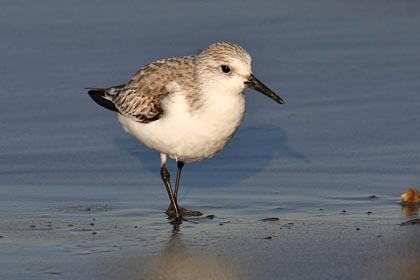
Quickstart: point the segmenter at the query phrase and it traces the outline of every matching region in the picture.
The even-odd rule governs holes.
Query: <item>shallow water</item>
[[[398,204],[399,195],[410,186],[419,188],[420,106],[420,3],[413,1],[349,1],[343,4],[332,1],[266,1],[262,4],[244,0],[240,5],[221,1],[204,2],[190,1],[144,3],[101,1],[41,1],[30,3],[22,1],[3,1],[0,5],[0,34],[3,39],[0,45],[0,94],[3,98],[0,103],[0,226],[1,270],[4,279],[38,279],[103,277],[97,270],[82,269],[79,274],[63,268],[69,254],[74,268],[81,262],[103,266],[92,261],[97,257],[106,259],[127,254],[131,256],[152,256],[173,238],[164,212],[169,202],[159,175],[159,154],[149,150],[124,133],[113,113],[105,111],[90,100],[83,88],[90,86],[107,86],[125,82],[142,65],[159,58],[192,54],[216,41],[233,41],[247,49],[253,57],[253,72],[287,102],[282,107],[256,92],[247,92],[247,112],[242,126],[227,147],[212,159],[186,166],[183,174],[180,199],[182,205],[213,215],[215,219],[199,218],[184,222],[180,232],[182,241],[203,248],[222,248],[219,238],[242,239],[239,233],[248,228],[258,236],[259,219],[274,216],[285,220],[313,224],[319,219],[325,219],[334,233],[346,230],[346,221],[335,224],[336,219],[348,217],[351,229],[358,223],[377,225],[396,244],[400,244],[393,234],[399,230],[398,224],[418,215],[415,210],[408,218]],[[241,278],[259,275],[260,279],[276,279],[268,266],[248,266]],[[287,268],[283,272],[288,279],[303,278],[285,259],[279,258]],[[323,275],[325,279],[340,275],[345,278],[356,272],[343,270],[342,274]],[[239,249],[232,249],[230,253],[211,252],[231,259]],[[240,266],[247,262],[242,253],[238,256]],[[303,256],[297,253],[296,258],[305,265]],[[123,273],[115,268],[112,273]]]

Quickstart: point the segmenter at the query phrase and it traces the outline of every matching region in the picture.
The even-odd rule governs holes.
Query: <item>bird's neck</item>
[[[196,102],[195,106],[198,108],[196,112],[203,117],[210,119],[219,120],[227,123],[231,122],[233,126],[239,125],[243,117],[245,110],[245,98],[242,90],[237,92],[238,93],[227,92],[222,88],[211,88],[207,87],[207,89],[200,91],[200,98]]]

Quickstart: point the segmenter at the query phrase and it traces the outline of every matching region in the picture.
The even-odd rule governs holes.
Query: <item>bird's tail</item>
[[[107,88],[85,88],[89,90],[88,91],[89,96],[98,104],[105,108],[109,110],[118,112],[118,111],[113,102],[113,97],[118,94],[119,90],[120,89],[124,87],[126,85],[120,85],[115,87]]]

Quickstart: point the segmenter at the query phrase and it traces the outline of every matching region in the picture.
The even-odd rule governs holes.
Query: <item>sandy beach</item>
[[[419,274],[419,241],[416,237],[420,232],[419,225],[400,225],[401,220],[406,220],[398,215],[391,216],[392,211],[399,213],[398,207],[388,207],[387,213],[329,213],[325,210],[311,213],[281,215],[278,220],[273,218],[268,221],[257,220],[253,217],[221,216],[196,218],[185,221],[178,233],[174,234],[169,224],[165,224],[163,215],[150,215],[148,224],[132,215],[118,215],[119,210],[110,210],[99,205],[84,205],[90,209],[68,209],[72,214],[52,213],[50,217],[2,220],[0,227],[2,234],[1,274],[3,279],[338,279],[417,279]],[[374,211],[379,203],[374,202],[365,208]]]
[[[420,189],[420,109],[420,57],[420,3],[413,1],[301,1],[245,1],[241,3],[181,1],[173,2],[53,1],[43,0],[38,2],[6,1],[0,4],[0,97],[0,279],[264,279],[420,279],[420,229],[418,207],[402,208],[399,196],[410,187]],[[86,95],[86,87],[122,84],[142,66],[156,59],[192,54],[216,41],[234,41],[252,54],[254,74],[285,100],[283,107],[252,91],[246,92],[247,110],[241,127],[227,147],[212,159],[184,166],[179,202],[181,206],[202,211],[203,217],[185,219],[176,235],[165,214],[169,201],[159,174],[160,161],[158,153],[149,150],[123,131],[114,114],[101,109]],[[172,160],[168,167],[174,175],[177,167]]]

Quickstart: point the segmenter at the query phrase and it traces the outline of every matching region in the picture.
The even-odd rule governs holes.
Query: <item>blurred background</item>
[[[0,182],[3,186],[86,186],[141,186],[147,176],[155,184],[160,184],[158,154],[148,150],[123,132],[113,113],[104,111],[89,100],[84,88],[91,86],[109,86],[126,82],[142,66],[156,59],[199,53],[201,49],[216,41],[232,41],[245,47],[252,54],[254,73],[287,101],[285,106],[279,106],[255,92],[247,92],[247,113],[242,127],[230,145],[213,160],[187,166],[184,184],[195,187],[235,185],[248,179],[252,185],[260,181],[258,173],[270,170],[280,175],[270,184],[281,190],[289,187],[306,189],[331,188],[341,193],[356,190],[370,193],[380,189],[390,195],[393,187],[418,184],[419,136],[420,35],[417,31],[420,18],[420,4],[415,1],[349,1],[343,4],[332,1],[265,1],[263,5],[252,1],[226,3],[222,1],[180,1],[176,3],[161,1],[150,3],[139,1],[43,1],[35,3],[24,1],[1,1],[0,33],[3,39],[0,48],[1,117],[0,160]]]

